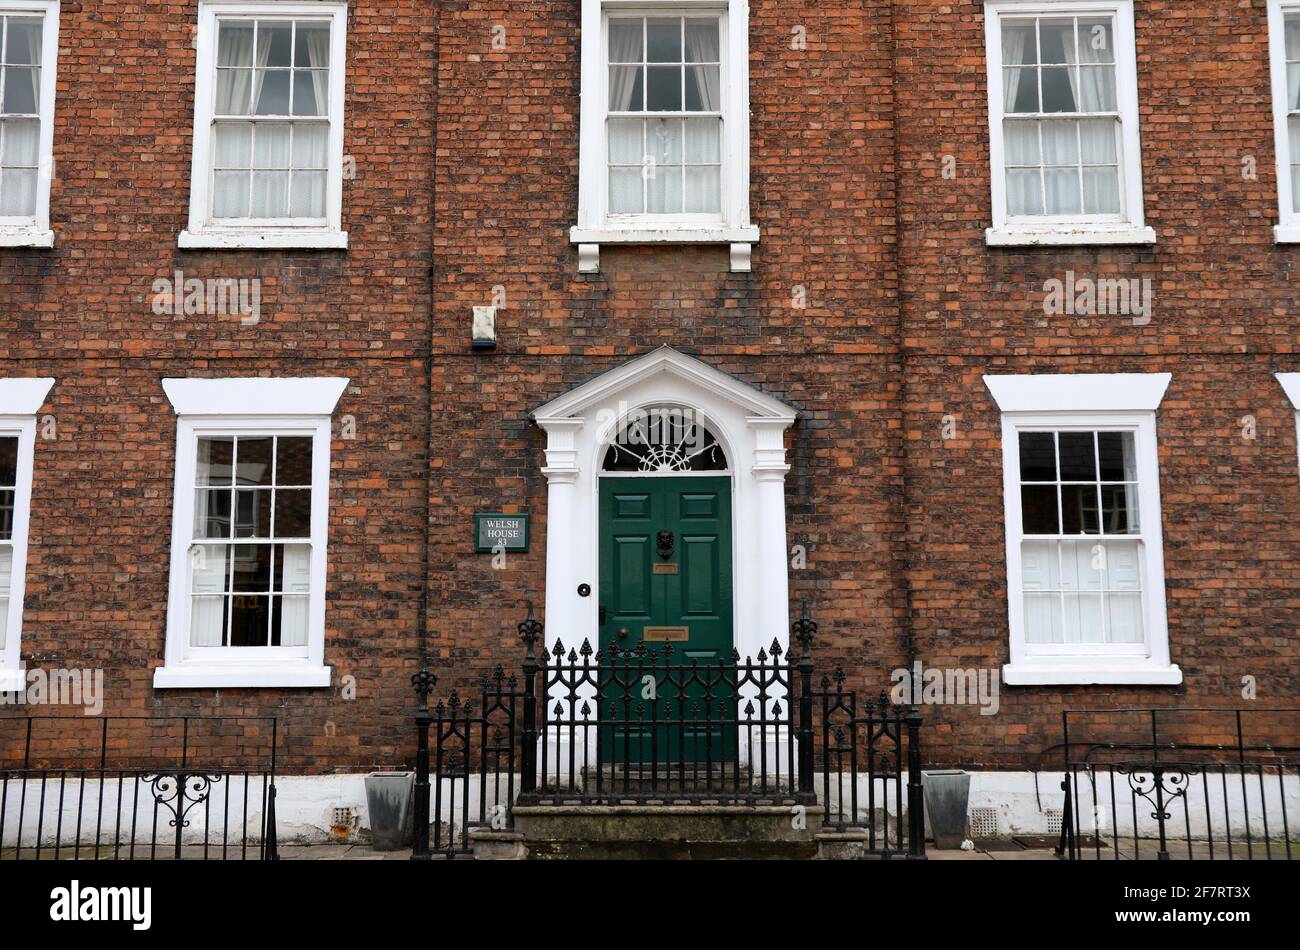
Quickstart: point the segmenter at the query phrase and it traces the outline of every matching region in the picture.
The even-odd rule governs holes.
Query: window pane
[[[651,176],[647,182],[647,211],[651,213],[668,214],[681,213],[683,209],[682,180],[682,167],[678,165],[664,165],[653,168]]]
[[[239,437],[237,445],[237,456],[238,468],[236,482],[242,486],[268,486],[272,484],[272,453],[273,439],[269,437]]]
[[[1098,165],[1115,164],[1117,160],[1116,134],[1119,126],[1114,120],[1102,119],[1100,120],[1081,120],[1077,123],[1081,145],[1081,159],[1085,165]]]
[[[16,437],[0,437],[0,487],[13,487],[16,483],[18,441]]]
[[[293,129],[292,164],[295,169],[324,169],[327,164],[327,127],[322,123],[296,124]]]
[[[326,171],[295,171],[292,175],[289,216],[296,218],[325,218],[325,201],[327,180]]]
[[[251,124],[223,122],[216,125],[214,131],[214,168],[224,168],[245,169],[250,167],[253,128]]]
[[[684,206],[685,213],[697,213],[718,214],[721,210],[720,179],[720,168],[716,166],[710,167],[686,167]]]
[[[251,21],[220,21],[218,31],[217,66],[230,66],[251,67],[253,63],[253,25]]]
[[[196,538],[228,538],[232,536],[231,510],[232,496],[230,489],[197,489],[195,495],[194,534]]]
[[[720,66],[694,66],[686,68],[686,111],[721,111],[720,95]]]
[[[1111,541],[1105,542],[1106,558],[1106,586],[1109,591],[1141,591],[1141,543],[1137,541]]]
[[[1039,133],[1039,123],[1035,120],[1009,120],[1004,121],[1005,156],[1007,165],[1038,165],[1041,160]]]
[[[706,63],[718,63],[720,59],[719,24],[715,19],[704,19],[692,18],[686,20],[685,33],[685,62]]]
[[[1137,481],[1134,432],[1101,432],[1097,434],[1100,459],[1100,477],[1102,481]]]
[[[327,112],[328,86],[328,73],[321,70],[295,70],[293,85],[293,105],[292,114],[296,116],[324,116]]]
[[[271,489],[236,489],[235,494],[235,516],[234,535],[238,538],[266,538],[270,536],[271,522],[270,518],[272,494]]]
[[[1098,591],[1102,590],[1103,570],[1105,563],[1104,547],[1099,542],[1090,540],[1081,542],[1059,542],[1059,553],[1061,561],[1061,589],[1068,591]]]
[[[3,147],[0,151],[0,165],[7,167],[21,166],[35,167],[38,163],[40,119],[6,119],[0,125],[3,125]]]
[[[5,50],[5,62],[11,64],[24,64],[39,65],[41,61],[43,23],[41,19],[23,19],[12,17],[7,19],[7,30]]]
[[[282,486],[311,486],[312,451],[313,441],[311,437],[294,437],[282,436],[277,439],[276,460],[276,484]]]
[[[217,82],[216,99],[214,108],[217,115],[247,115],[251,113],[253,69],[218,69],[217,74]]]
[[[1004,108],[1007,113],[1035,113],[1040,111],[1039,104],[1038,73],[1034,68],[1012,68],[1003,69],[1004,87]]]
[[[287,216],[288,180],[288,172],[254,172],[252,180],[251,218],[279,218]]]
[[[257,545],[235,545],[230,548],[233,556],[231,588],[233,592],[266,592],[270,590],[273,545],[259,544]]]
[[[1105,643],[1102,607],[1102,596],[1098,593],[1078,594],[1066,593],[1063,597],[1064,629],[1064,643]]]
[[[643,61],[643,21],[639,18],[614,18],[609,21],[609,52],[608,63],[639,63]]]
[[[1119,176],[1117,166],[1107,168],[1087,168],[1083,169],[1084,213],[1091,214],[1116,214],[1120,213]]]
[[[1019,437],[1020,477],[1022,481],[1056,481],[1056,458],[1055,435],[1050,432],[1020,432]]]
[[[1045,202],[1045,213],[1056,215],[1080,214],[1082,210],[1079,172],[1074,168],[1066,169],[1049,169],[1044,172]]]
[[[213,213],[216,218],[247,218],[249,210],[250,176],[247,171],[217,171],[214,175]]]
[[[643,209],[642,180],[642,170],[639,166],[630,168],[610,168],[610,179],[609,211],[618,214],[631,213],[641,213]]]
[[[191,566],[192,592],[196,594],[221,594],[227,592],[229,579],[229,564],[228,557],[230,546],[222,544],[195,545],[191,552]]]
[[[1060,595],[1055,593],[1047,594],[1025,593],[1024,598],[1025,628],[1026,643],[1060,643],[1064,640],[1061,599]]]
[[[288,21],[277,21],[259,20],[258,25],[258,40],[257,44],[258,66],[287,67],[291,65],[292,33],[292,23]]]
[[[224,596],[193,596],[191,606],[191,621],[190,644],[197,647],[218,647],[226,645],[227,623],[227,612],[230,600]]]
[[[643,96],[643,67],[613,66],[610,68],[609,91],[609,110],[615,112],[637,112],[644,111]]]
[[[13,532],[13,521],[16,493],[14,489],[2,489],[0,493],[0,541],[7,541],[12,540]],[[9,547],[5,546],[1,550],[8,551]]]
[[[1288,14],[1284,20],[1285,52],[1287,61],[1300,61],[1300,14]]]
[[[1074,88],[1077,70],[1069,67],[1042,67],[1041,74],[1042,111],[1046,113],[1077,112],[1077,99]]]
[[[1144,627],[1142,615],[1142,595],[1138,593],[1111,593],[1106,596],[1109,632],[1109,643],[1141,643],[1144,639]]]
[[[1094,485],[1061,485],[1062,522],[1062,534],[1071,535],[1085,534],[1092,535],[1099,533],[1099,508],[1098,487]]]
[[[1117,112],[1115,66],[1081,67],[1078,71],[1078,98],[1080,111],[1089,112]]]
[[[1058,434],[1059,441],[1061,481],[1097,481],[1097,468],[1094,441],[1094,432],[1088,432],[1062,432]]]
[[[24,66],[9,66],[4,68],[4,91],[2,112],[9,114],[37,114],[38,91],[38,69]]]
[[[255,91],[254,98],[256,103],[255,114],[262,115],[288,115],[290,108],[290,73],[286,70],[276,71],[259,69],[254,72]]]
[[[648,18],[646,28],[647,50],[647,62],[658,62],[679,63],[683,61],[682,48],[682,21],[678,18]]]
[[[1039,21],[1039,31],[1041,46],[1041,62],[1059,64],[1072,63],[1076,62],[1075,49],[1074,18],[1044,18]]]
[[[0,215],[23,217],[30,217],[35,213],[37,174],[36,169],[8,169],[4,173],[0,182]]]
[[[1051,166],[1069,166],[1077,164],[1079,155],[1078,140],[1078,124],[1072,120],[1042,121],[1042,144],[1044,155],[1044,164]]]
[[[1010,170],[1007,174],[1008,213],[1014,215],[1038,215],[1043,214],[1041,173],[1036,169],[1030,170]]]
[[[1058,542],[1050,541],[1024,541],[1022,545],[1022,586],[1027,591],[1056,591],[1060,589],[1060,564]]]
[[[230,436],[200,437],[197,441],[197,472],[196,483],[201,486],[206,485],[228,485],[232,484],[234,453],[234,438]]]
[[[1138,532],[1136,495],[1137,490],[1135,485],[1101,486],[1101,488],[1103,525],[1103,529],[1106,534],[1129,534]]]
[[[1291,173],[1293,204],[1293,209],[1300,214],[1300,162],[1292,166]]]
[[[310,544],[276,545],[278,553],[275,567],[274,590],[288,594],[307,594],[310,589],[309,576]]]
[[[681,120],[662,120],[653,120],[648,124],[646,142],[648,156],[655,166],[680,165],[682,161],[683,144],[682,140],[683,124]],[[650,173],[654,174],[653,167]]]
[[[682,105],[682,67],[647,67],[647,111],[681,111]]]
[[[1110,17],[1083,17],[1079,19],[1078,30],[1079,60],[1082,63],[1115,63],[1114,48],[1113,23]]]
[[[275,606],[272,628],[272,645],[289,646],[304,646],[307,642],[308,597],[304,596],[278,596],[274,598]]]
[[[270,599],[269,595],[240,594],[231,598],[232,605],[229,646],[269,646],[269,627]]]
[[[277,489],[275,496],[275,536],[279,538],[305,538],[311,535],[311,491],[307,489]]]
[[[1057,489],[1055,485],[1040,486],[1036,485],[1027,485],[1022,487],[1022,530],[1024,534],[1060,534]]]
[[[717,119],[686,119],[685,124],[685,162],[692,164],[704,164],[720,162],[720,143],[721,121]]]
[[[297,23],[297,32],[295,48],[295,65],[301,67],[313,67],[320,68],[329,66],[330,43],[329,45],[330,27],[328,23],[301,23]]]
[[[1002,49],[1003,65],[1008,66],[1034,64],[1038,62],[1036,30],[1034,22],[1014,21],[1004,21],[1002,29]]]
[[[640,165],[644,158],[642,135],[644,124],[641,119],[611,119],[608,124],[608,157],[611,164]]]

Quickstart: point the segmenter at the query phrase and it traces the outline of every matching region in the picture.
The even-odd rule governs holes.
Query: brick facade
[[[387,768],[411,755],[409,683],[422,630],[443,685],[467,684],[494,664],[518,661],[514,627],[530,599],[542,610],[547,522],[542,436],[527,414],[542,403],[654,346],[668,343],[797,407],[787,488],[789,542],[807,547],[807,569],[791,571],[791,597],[821,622],[820,654],[875,691],[902,662],[909,632],[925,664],[1000,669],[1008,648],[999,413],[980,377],[987,372],[1173,372],[1158,420],[1171,653],[1186,677],[1183,687],[1003,687],[999,716],[982,719],[975,707],[927,708],[932,762],[1027,768],[1058,736],[1059,710],[1072,706],[1240,704],[1241,676],[1256,676],[1261,706],[1296,701],[1294,614],[1300,593],[1300,496],[1294,414],[1272,373],[1298,370],[1292,248],[1273,244],[1276,197],[1264,3],[1213,10],[1138,0],[1137,43],[1147,220],[1160,235],[1155,248],[1015,249],[984,246],[990,210],[982,4],[753,1],[750,10],[752,216],[763,232],[751,273],[729,273],[725,247],[603,247],[600,274],[580,275],[568,232],[577,212],[579,4],[575,1],[350,3],[344,149],[358,169],[343,191],[347,252],[178,251],[189,198],[195,3],[63,2],[50,250],[0,250],[0,376],[57,376],[48,405],[58,438],[37,441],[22,655],[29,665],[104,667],[108,713],[279,715],[291,772]],[[325,661],[336,671],[333,689],[152,690],[150,672],[163,658],[175,421],[159,379],[180,376],[333,375],[352,378],[334,417]],[[1152,278],[1156,313],[1144,327],[1122,317],[1046,317],[1042,284],[1066,274]],[[155,316],[149,288],[179,268],[188,276],[262,278],[263,320]],[[498,571],[471,544],[475,511],[531,511],[533,548]],[[469,351],[470,310],[504,291],[495,352]],[[1255,416],[1259,439],[1243,440],[1239,419]],[[1242,156],[1257,159],[1258,180],[1242,178]],[[355,439],[337,435],[341,416],[355,418]],[[957,438],[942,439],[943,417],[956,417]],[[356,699],[343,698],[343,676],[356,677]],[[505,49],[492,48],[493,26],[504,25]],[[805,29],[806,49],[791,48],[793,28]]]

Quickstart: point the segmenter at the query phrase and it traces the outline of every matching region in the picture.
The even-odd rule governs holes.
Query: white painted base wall
[[[276,779],[277,830],[280,843],[366,842],[370,839],[364,773],[320,776],[281,776]],[[1060,826],[1051,822],[1064,805],[1060,772],[971,772],[970,809],[986,807],[996,810],[998,837],[1056,834]],[[72,844],[76,838],[77,802],[82,795],[81,844],[94,844],[94,816],[101,803],[98,780],[80,784],[69,779],[63,789],[61,830],[58,787],[50,784],[42,810],[38,782],[30,783],[25,806],[17,783],[11,780],[4,806],[2,848],[15,847],[21,810],[24,847],[34,843],[39,826],[42,846]],[[1244,836],[1248,822],[1253,836],[1262,841],[1266,809],[1270,834],[1280,841],[1283,796],[1293,839],[1300,825],[1300,777],[1288,775],[1280,787],[1273,773],[1266,780],[1262,799],[1257,778],[1248,778],[1244,800],[1239,776],[1229,776],[1226,802],[1220,778],[1212,775],[1207,804],[1216,842],[1230,829],[1234,841]],[[260,779],[250,780],[247,829],[235,817],[242,814],[242,786],[236,778],[231,801],[232,818],[225,840],[232,845],[242,842],[246,830],[251,844],[256,840],[262,812]],[[192,809],[182,842],[194,844],[221,842],[223,790],[216,793],[206,824],[203,806]],[[1186,798],[1192,839],[1205,837],[1207,796],[1200,777],[1193,778]],[[104,782],[101,845],[113,843],[115,807],[118,802],[117,781]],[[1120,806],[1115,817],[1120,837],[1133,835],[1133,815],[1124,775],[1114,775]],[[442,782],[441,820],[459,826],[462,817],[461,786]],[[137,845],[151,841],[152,801],[144,787],[138,787]],[[1079,811],[1081,832],[1095,831],[1092,792],[1080,777]],[[849,776],[837,782],[834,774],[826,796],[820,773],[815,784],[819,800],[828,798],[833,806],[849,794]],[[1109,794],[1110,773],[1098,773],[1102,794],[1101,832],[1108,838],[1112,833]],[[1175,803],[1166,830],[1172,840],[1185,840],[1187,827],[1181,800]],[[503,776],[499,782],[489,782],[484,799],[489,809],[508,800],[510,787]],[[133,783],[129,782],[118,811],[125,839],[130,828]],[[1150,807],[1139,797],[1137,815],[1140,835],[1155,834]],[[480,778],[470,777],[470,820],[480,818]],[[157,834],[161,845],[173,842],[174,830],[167,825],[169,812],[160,809]],[[865,818],[869,791],[865,774],[856,776],[860,815]],[[876,805],[879,810],[892,800],[879,777],[876,781]],[[336,809],[345,809],[350,819],[336,824]],[[907,777],[904,773],[902,794],[905,808]],[[519,779],[516,775],[512,788],[518,793]]]

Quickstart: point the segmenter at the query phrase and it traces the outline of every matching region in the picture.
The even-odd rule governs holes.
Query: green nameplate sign
[[[523,552],[528,550],[529,542],[529,514],[517,514],[479,513],[475,515],[476,531],[476,551],[481,552],[505,551],[510,552]]]

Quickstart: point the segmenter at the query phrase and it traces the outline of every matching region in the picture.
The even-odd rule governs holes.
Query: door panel
[[[599,642],[605,657],[612,648],[631,650],[642,644],[661,652],[664,642],[646,639],[647,627],[687,628],[684,640],[673,634],[671,665],[675,676],[685,676],[691,663],[729,663],[733,646],[732,611],[731,491],[729,478],[651,477],[601,479],[599,520],[600,604],[604,609]],[[735,719],[734,689],[717,683],[707,694],[699,683],[682,684],[666,678],[662,683],[609,696],[599,713],[602,718],[622,720],[615,726],[601,729],[601,752],[603,761],[725,761],[735,755],[735,728],[701,724],[675,727],[640,725],[643,720],[679,718],[707,700],[709,709],[697,715],[704,720]],[[656,693],[657,704],[651,709],[650,693]]]

